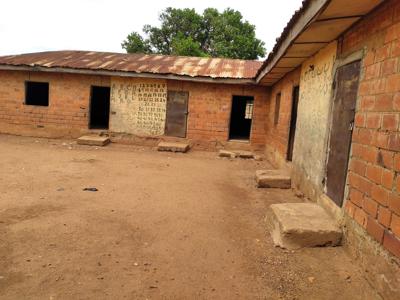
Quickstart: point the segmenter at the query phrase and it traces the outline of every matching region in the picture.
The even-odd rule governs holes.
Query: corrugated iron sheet
[[[51,51],[49,52],[44,52],[5,56],[0,57],[0,65],[17,66],[56,68],[63,68],[85,70],[93,70],[161,74],[168,74],[184,76],[197,77],[225,78],[232,79],[249,79],[254,78],[258,70],[263,65],[261,61],[240,60],[234,59],[212,58],[187,57],[160,55],[110,53],[102,52],[80,51]]]

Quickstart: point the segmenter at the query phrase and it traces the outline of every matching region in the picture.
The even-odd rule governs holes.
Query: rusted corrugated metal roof
[[[190,57],[159,55],[133,54],[81,51],[51,51],[49,52],[44,52],[5,56],[0,57],[0,65],[11,66],[17,66],[50,68],[61,68],[81,70],[112,71],[135,73],[143,73],[186,76],[195,77],[225,78],[230,79],[253,79],[263,62],[257,61],[217,58],[210,58]]]

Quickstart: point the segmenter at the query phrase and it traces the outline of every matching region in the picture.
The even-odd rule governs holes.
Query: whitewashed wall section
[[[321,187],[325,169],[327,140],[329,133],[329,115],[332,99],[333,67],[336,59],[337,43],[333,42],[320,51],[313,57],[302,64],[300,84],[300,94],[293,159],[293,163],[298,172],[303,174],[315,185]]]
[[[110,131],[115,132],[128,133],[143,136],[156,136],[164,134],[166,115],[167,89],[167,85],[166,81],[156,80],[148,80],[132,78],[111,78],[111,85],[110,123]]]

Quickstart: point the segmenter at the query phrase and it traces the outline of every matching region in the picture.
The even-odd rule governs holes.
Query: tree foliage
[[[143,38],[138,32],[131,32],[121,45],[129,53],[152,53],[172,55],[221,57],[245,59],[256,59],[265,55],[264,43],[255,36],[255,26],[244,20],[240,12],[229,8],[220,13],[214,8],[205,9],[202,15],[198,14],[194,9],[177,9],[169,7],[162,12],[159,17],[161,24],[159,27],[149,25],[145,25],[143,28],[146,38]]]

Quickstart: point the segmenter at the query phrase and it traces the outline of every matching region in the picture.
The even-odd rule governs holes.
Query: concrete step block
[[[160,142],[158,145],[157,150],[160,151],[180,152],[183,153],[187,152],[190,148],[190,146],[188,143],[178,142]]]
[[[219,157],[225,157],[232,158],[236,158],[237,154],[235,152],[226,150],[219,150]]]
[[[286,189],[291,188],[291,180],[290,175],[286,172],[282,170],[258,170],[257,169],[255,179],[256,177],[257,187],[262,188],[277,188]]]
[[[82,136],[77,139],[77,143],[81,145],[102,146],[104,146],[111,142],[110,141],[109,137],[105,136],[93,135],[84,135],[86,136]]]
[[[267,216],[267,220],[273,241],[275,245],[287,249],[297,249],[306,247],[329,246],[335,246],[339,245],[342,237],[342,231],[333,219],[327,213],[323,208],[316,204],[312,203],[284,203],[282,204],[274,204],[270,206],[270,210]]]
[[[254,157],[254,153],[250,151],[241,150],[239,151],[235,151],[235,153],[236,153],[238,157],[246,159],[253,159]]]

